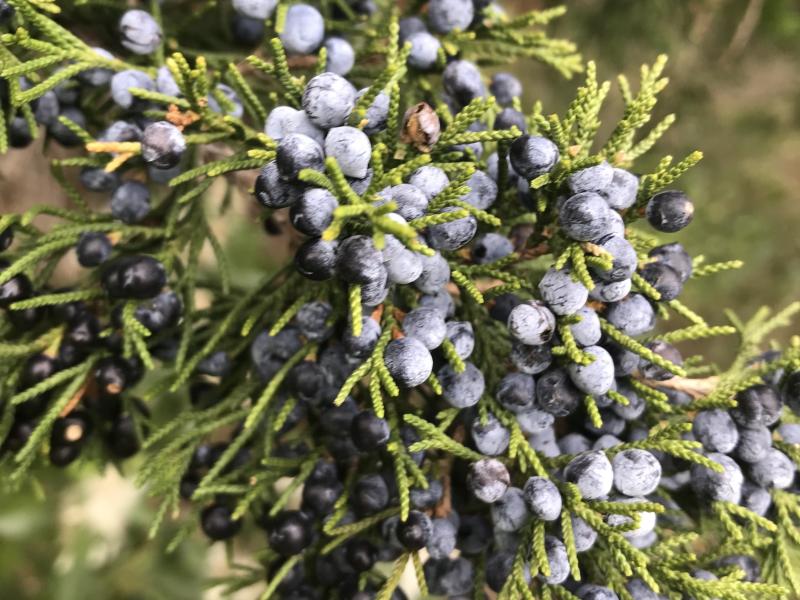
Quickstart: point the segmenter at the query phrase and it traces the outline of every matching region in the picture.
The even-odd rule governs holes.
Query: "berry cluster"
[[[3,399],[12,420],[1,448],[4,453],[16,453],[26,446],[43,417],[53,406],[53,380],[59,381],[61,375],[91,370],[91,382],[73,391],[68,403],[51,421],[49,458],[53,465],[65,466],[77,459],[93,431],[98,430],[112,456],[126,459],[139,451],[141,434],[134,422],[132,412],[147,417],[150,411],[139,399],[126,393],[142,379],[144,367],[138,356],[124,355],[124,341],[121,332],[105,328],[88,302],[78,300],[53,306],[36,304],[36,297],[51,290],[36,289],[27,274],[19,273],[9,278],[0,287],[0,302],[12,331],[18,333],[59,324],[61,334],[46,351],[33,354],[20,366]],[[171,292],[156,296],[165,283],[165,273],[162,265],[149,256],[126,256],[111,263],[103,274],[104,286],[111,298],[153,298],[152,304],[143,304],[136,308],[135,317],[154,331],[168,324],[166,319],[176,320],[180,315],[180,301]],[[119,328],[122,305],[112,312],[111,322]],[[21,310],[10,310],[12,304],[28,300],[34,304]],[[4,232],[3,247],[7,248],[13,238],[13,229]],[[3,260],[0,269],[6,270],[10,265]],[[96,362],[88,357],[103,354]],[[78,249],[87,244],[84,235]]]
[[[667,128],[662,124],[640,137],[662,87],[663,59],[643,69],[638,93],[624,82],[625,115],[604,144],[596,140],[602,101],[608,91],[589,62],[585,82],[563,117],[522,111],[523,84],[509,72],[486,75],[481,65],[499,57],[536,56],[568,75],[579,69],[571,45],[537,29],[560,13],[547,10],[513,18],[483,0],[428,0],[425,11],[400,15],[393,3],[368,0],[289,4],[272,0],[233,0],[229,34],[236,45],[253,47],[269,36],[270,62],[262,51],[246,59],[248,67],[175,53],[162,61],[165,45],[180,47],[159,12],[131,9],[119,15],[119,51],[131,64],[102,48],[89,47],[28,0],[0,1],[0,22],[30,25],[2,38],[15,62],[4,70],[0,97],[10,146],[27,145],[41,124],[54,141],[85,147],[88,155],[54,162],[55,171],[78,166],[81,190],[62,177],[75,209],[44,208],[0,218],[0,309],[3,464],[17,482],[40,456],[61,467],[79,458],[94,432],[103,440],[91,450],[126,459],[145,449],[139,477],[161,501],[161,517],[185,507],[211,541],[230,540],[253,524],[263,530],[264,598],[403,598],[399,577],[411,561],[422,593],[457,599],[469,597],[650,600],[669,597],[738,600],[751,593],[779,597],[793,576],[785,565],[800,513],[800,343],[761,355],[758,345],[789,313],[735,326],[712,326],[678,300],[689,279],[736,267],[736,262],[705,265],[663,234],[677,233],[693,220],[692,200],[670,186],[700,155],[638,175],[633,164]],[[271,236],[283,233],[294,260],[255,286],[237,287],[203,205],[210,185],[223,175],[250,172],[254,210]],[[741,355],[728,372],[681,354],[679,342],[735,333],[742,335]],[[50,284],[57,261],[73,248],[86,276],[67,290]],[[199,256],[207,241],[217,261],[213,273],[202,272]],[[48,231],[33,223],[39,210],[65,220]],[[107,209],[92,210],[81,192],[108,194]],[[108,117],[95,120],[97,98],[108,100]],[[667,317],[690,322],[666,332]],[[634,227],[642,217],[656,234]],[[162,421],[150,405],[174,414]]]

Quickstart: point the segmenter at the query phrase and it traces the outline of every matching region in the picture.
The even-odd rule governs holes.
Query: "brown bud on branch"
[[[412,144],[419,152],[429,152],[439,139],[441,132],[441,125],[438,115],[432,107],[425,102],[421,102],[409,108],[405,113],[401,135],[402,143]]]

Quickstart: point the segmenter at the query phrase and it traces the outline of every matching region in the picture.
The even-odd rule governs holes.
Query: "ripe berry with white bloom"
[[[597,282],[595,286],[590,292],[591,299],[606,303],[614,303],[623,300],[630,292],[632,288],[632,282],[629,278],[621,281],[605,283],[601,282]]]
[[[430,246],[441,251],[454,251],[469,243],[474,236],[477,230],[477,221],[473,215],[467,215],[467,216],[447,222],[434,225],[428,228],[428,239]],[[444,213],[463,210],[457,207],[447,207],[440,212]]]
[[[508,319],[508,326],[511,336],[522,343],[528,345],[539,345],[547,343],[553,335],[556,325],[556,319],[552,312],[544,303],[537,301],[529,301],[518,305],[510,312]]]
[[[558,149],[552,141],[544,137],[527,135],[523,135],[512,143],[510,150],[510,158],[514,171],[527,180],[531,180],[552,170],[559,160],[560,156]]]
[[[765,488],[786,489],[790,487],[795,480],[796,468],[792,460],[786,454],[775,448],[771,448],[761,460],[750,465],[749,471],[750,479],[758,485]]]
[[[635,203],[637,195],[639,182],[638,177],[623,169],[614,167],[612,180],[609,185],[599,192],[604,197],[610,208],[617,210],[624,210],[631,207]]]
[[[255,19],[265,20],[270,17],[277,5],[277,0],[233,0],[233,7],[235,11],[242,15]]]
[[[653,258],[658,262],[666,264],[674,269],[680,276],[681,282],[685,283],[692,274],[692,258],[685,250],[681,244],[676,242],[655,247],[648,253],[648,257]]]
[[[437,374],[443,390],[442,397],[452,406],[458,408],[465,408],[477,404],[485,389],[485,382],[483,373],[471,362],[465,362],[465,370],[459,374],[448,364],[440,369]]]
[[[344,175],[349,177],[362,178],[366,176],[371,156],[372,148],[370,141],[366,134],[359,129],[347,126],[332,128],[326,136],[324,146],[326,155],[336,159]]]
[[[622,535],[632,541],[645,539],[645,537],[652,533],[655,528],[657,520],[656,513],[649,511],[637,511],[636,514],[639,518],[639,526],[631,530],[624,531]],[[610,514],[607,518],[607,523],[611,526],[616,527],[629,524],[633,522],[632,516],[616,514]],[[641,497],[634,497],[618,496],[612,498],[612,501],[627,504],[646,501],[646,499]]]
[[[386,244],[382,252],[389,283],[408,284],[412,283],[418,279],[422,273],[423,267],[422,262],[419,255],[414,252],[407,249],[401,242],[394,238],[386,235]]]
[[[289,134],[296,133],[305,135],[313,139],[320,145],[324,144],[325,133],[311,121],[308,115],[304,110],[300,110],[287,106],[276,106],[268,115],[265,125],[265,133],[275,141],[279,141]]]
[[[447,337],[454,347],[456,352],[460,358],[465,359],[471,355],[475,344],[475,338],[472,325],[469,321],[455,321],[449,320],[446,324]],[[448,293],[447,298],[450,298]]]
[[[493,75],[490,85],[490,91],[501,106],[507,106],[512,104],[513,100],[522,96],[523,89],[520,80],[510,73],[502,72]]]
[[[496,400],[505,408],[514,413],[520,413],[529,411],[534,408],[535,394],[535,379],[530,375],[512,372],[504,376],[498,384],[495,393]]]
[[[664,263],[658,262],[646,264],[640,271],[641,277],[655,289],[660,295],[660,300],[665,301],[670,301],[675,299],[680,295],[683,285],[680,274],[670,266]]]
[[[161,29],[155,20],[148,12],[140,10],[130,10],[122,15],[119,26],[122,37],[122,45],[136,54],[144,55],[153,53],[160,46],[162,39]]]
[[[288,54],[295,54],[300,55],[313,53],[319,48],[323,41],[325,34],[325,23],[323,17],[317,9],[309,5],[303,4],[291,5],[286,13],[283,30],[280,32],[279,36]]]
[[[295,266],[302,275],[313,280],[320,281],[332,278],[336,272],[338,242],[331,242],[323,240],[320,238],[312,238],[302,245],[298,250],[295,256]]]
[[[557,585],[565,582],[570,575],[571,569],[565,544],[556,537],[549,535],[545,537],[545,547],[546,555],[551,574],[547,576],[543,575],[539,576],[547,583],[551,585]]]
[[[514,365],[520,372],[531,375],[535,375],[544,371],[549,367],[552,362],[552,353],[548,345],[527,345],[515,341],[512,345],[511,353],[510,357]]]
[[[446,188],[450,182],[446,173],[441,169],[437,167],[426,165],[418,169],[413,173],[408,182],[423,192],[430,201],[432,199]]]
[[[370,236],[362,235],[353,235],[342,241],[338,250],[338,268],[339,276],[345,281],[363,285],[385,280],[386,274],[383,265],[381,251],[376,248],[373,240]]]
[[[659,486],[662,470],[661,465],[653,454],[645,450],[637,449],[627,449],[614,456],[612,463],[614,474],[614,485],[621,493],[627,496],[645,496],[653,492]]]
[[[180,130],[169,122],[160,121],[147,126],[142,134],[141,147],[142,158],[145,162],[159,169],[168,169],[177,165],[187,147],[186,140]]]
[[[712,452],[719,452],[725,454],[732,452],[738,443],[739,435],[736,425],[728,412],[722,409],[711,409],[698,412],[694,419],[692,430],[698,441],[702,443],[704,448]]]
[[[431,0],[428,4],[428,20],[433,30],[439,33],[445,34],[455,30],[465,31],[472,22],[474,15],[474,6],[472,0]]]
[[[150,193],[148,187],[137,181],[126,181],[117,188],[112,195],[111,202],[111,212],[113,217],[127,224],[133,224],[141,222],[150,212]]]
[[[422,273],[413,283],[421,292],[428,294],[434,294],[440,291],[445,284],[449,281],[450,275],[450,270],[449,263],[438,252],[432,256],[419,255],[423,266]]]
[[[559,211],[559,223],[566,234],[573,239],[579,241],[593,241],[601,238],[609,233],[611,222],[608,215],[609,209],[603,197],[594,192],[583,192],[574,195],[561,204]]]
[[[343,76],[348,74],[355,64],[355,52],[351,44],[343,38],[339,37],[329,37],[324,44],[326,51],[326,71],[335,73]]]
[[[443,73],[443,85],[446,93],[457,103],[462,106],[466,106],[471,101],[476,98],[485,96],[486,90],[482,80],[481,74],[477,67],[471,62],[464,60],[454,60],[448,64]]]
[[[426,71],[431,69],[435,66],[439,56],[439,51],[442,45],[437,38],[426,31],[421,31],[411,34],[406,41],[412,45],[408,58],[408,64],[413,68],[422,71]]]
[[[528,508],[533,516],[544,521],[554,521],[560,517],[562,508],[562,497],[557,487],[551,480],[544,477],[535,476],[528,479],[523,490],[525,502]]]
[[[130,90],[133,88],[139,88],[149,91],[155,90],[155,85],[151,78],[144,72],[136,70],[125,70],[114,74],[111,78],[111,95],[114,102],[122,108],[128,109],[136,105],[138,101],[133,95]]]
[[[738,464],[731,458],[723,454],[712,452],[706,456],[724,468],[721,472],[713,471],[700,464],[693,464],[691,468],[691,484],[694,491],[700,498],[710,501],[724,501],[736,503],[740,501],[744,477]]]
[[[488,414],[485,422],[479,417],[473,420],[471,427],[471,432],[473,440],[478,451],[487,456],[498,456],[503,454],[508,447],[510,440],[510,431],[504,426],[500,422],[494,415]]]
[[[540,280],[538,288],[544,302],[556,315],[571,315],[577,313],[585,304],[588,298],[588,292],[584,286],[573,278],[569,270],[565,269],[558,270],[550,268]]]
[[[385,365],[398,384],[404,387],[414,387],[420,385],[426,381],[432,372],[433,360],[430,353],[423,343],[415,339],[409,337],[390,341],[384,352]]]
[[[598,246],[612,256],[612,264],[611,269],[593,268],[593,272],[604,282],[618,282],[631,278],[637,268],[638,262],[638,258],[635,250],[629,241],[623,237],[615,235],[611,235],[598,240]]]
[[[572,382],[565,369],[558,367],[551,367],[538,378],[536,389],[536,407],[557,417],[562,417],[571,414],[581,402],[581,393]]]
[[[581,454],[572,459],[565,468],[564,476],[567,481],[577,485],[584,499],[601,499],[608,495],[612,488],[614,481],[614,471],[611,463],[603,451],[590,451]]]
[[[405,317],[403,323],[403,332],[409,337],[415,338],[422,342],[428,350],[432,350],[440,346],[446,335],[446,326],[443,316],[434,308],[419,307],[409,312]]]
[[[311,79],[304,90],[302,101],[302,105],[312,122],[317,126],[324,129],[329,129],[343,125],[355,106],[356,90],[346,79],[334,73],[323,73]]]
[[[574,314],[578,317],[580,317],[580,321],[570,325],[570,330],[577,344],[584,347],[596,345],[600,341],[602,334],[599,318],[597,312],[585,305]]]
[[[338,207],[338,201],[332,193],[325,189],[312,187],[305,190],[291,207],[290,216],[293,226],[299,231],[310,236],[320,236],[332,222],[334,210]]]
[[[287,181],[281,178],[278,168],[277,162],[273,160],[262,168],[257,177],[254,189],[254,194],[257,201],[264,206],[270,208],[283,208],[291,205],[298,201],[303,194],[303,190],[298,184]]]
[[[651,331],[655,325],[655,313],[652,306],[645,296],[637,293],[632,293],[618,302],[611,304],[608,308],[606,315],[607,320],[625,334],[631,336],[637,336]]]
[[[302,134],[293,133],[282,138],[278,145],[276,155],[276,163],[281,176],[285,181],[297,182],[300,171],[307,169],[322,171],[324,167],[324,153],[322,147],[311,138]]]
[[[567,179],[567,184],[570,190],[574,194],[585,192],[601,192],[606,189],[612,182],[614,174],[614,170],[608,162],[604,161],[599,164],[579,170],[571,174]]]
[[[741,428],[739,431],[739,439],[733,454],[742,462],[749,463],[755,463],[765,458],[772,446],[772,433],[766,426],[757,426],[750,428]]]
[[[467,480],[467,486],[476,498],[483,502],[491,504],[501,499],[510,485],[510,475],[505,465],[497,459],[482,459],[470,464]]]
[[[583,351],[595,359],[587,365],[582,365],[570,362],[567,368],[571,378],[576,387],[587,394],[596,395],[602,395],[610,390],[614,382],[614,366],[612,358],[605,349],[600,346],[588,346]]]
[[[497,197],[498,189],[496,182],[483,171],[477,171],[471,175],[465,184],[471,189],[468,193],[461,197],[461,200],[466,202],[475,207],[482,210],[487,210],[493,205]]]
[[[515,487],[509,487],[501,498],[491,506],[490,512],[495,530],[505,532],[512,532],[520,530],[526,523],[530,516],[524,497],[523,491]]]

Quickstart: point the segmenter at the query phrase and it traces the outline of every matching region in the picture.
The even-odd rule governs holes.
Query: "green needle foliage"
[[[375,304],[366,302],[369,282],[304,279],[288,261],[255,278],[242,277],[229,253],[230,233],[219,227],[239,208],[234,196],[252,192],[254,172],[277,159],[281,142],[265,133],[264,123],[277,107],[303,108],[308,81],[326,69],[329,48],[296,57],[282,40],[293,3],[281,0],[262,24],[263,41],[248,55],[227,30],[218,36],[196,34],[227,22],[233,12],[227,1],[148,3],[163,36],[150,54],[122,60],[95,51],[93,31],[102,40],[106,18],[123,14],[113,3],[98,1],[0,0],[15,11],[0,39],[1,92],[0,153],[17,144],[22,126],[35,138],[45,103],[77,89],[85,123],[64,113],[48,125],[48,140],[70,138],[81,154],[51,162],[70,206],[43,205],[0,217],[0,236],[9,236],[0,275],[3,309],[0,325],[0,460],[4,487],[17,488],[66,446],[71,452],[113,462],[141,452],[137,482],[160,503],[149,534],[154,538],[167,519],[186,522],[166,549],[174,550],[200,520],[212,539],[232,536],[210,533],[205,511],[223,503],[232,523],[271,527],[313,483],[319,462],[339,459],[341,475],[331,507],[301,550],[287,554],[271,539],[256,552],[260,568],[238,568],[220,584],[229,592],[262,581],[261,599],[284,597],[283,582],[360,539],[388,547],[385,525],[409,520],[415,493],[441,481],[445,492],[427,511],[440,519],[455,511],[486,511],[465,489],[463,471],[490,458],[469,435],[494,417],[508,434],[508,444],[493,459],[508,472],[511,484],[521,488],[531,475],[552,479],[564,502],[557,520],[532,519],[516,532],[512,563],[496,598],[576,598],[582,589],[551,579],[556,570],[548,549],[553,535],[564,544],[571,582],[603,584],[624,600],[638,600],[629,583],[636,578],[661,597],[734,600],[800,596],[800,496],[792,485],[768,488],[771,506],[760,514],[743,504],[697,498],[685,487],[663,484],[648,498],[589,499],[561,472],[576,456],[544,452],[495,393],[518,346],[496,314],[506,299],[541,300],[539,283],[549,268],[568,270],[574,283],[594,291],[616,260],[602,245],[570,239],[558,215],[574,174],[602,163],[632,171],[675,121],[673,115],[651,122],[659,94],[667,84],[665,55],[642,67],[638,83],[618,77],[623,112],[606,116],[603,104],[613,89],[568,41],[550,38],[545,27],[565,12],[561,7],[510,17],[494,6],[481,9],[469,28],[438,35],[439,58],[429,72],[409,67],[412,45],[400,39],[401,19],[420,14],[425,2],[377,2],[373,13],[343,0],[314,1],[327,25],[351,42],[357,59],[348,79],[364,91],[348,115],[349,126],[369,132],[371,181],[363,185],[348,176],[344,162],[329,155],[318,168],[302,168],[292,185],[323,189],[336,205],[319,234],[324,243],[365,235],[376,249],[441,260],[450,273],[440,292],[450,298],[454,320],[470,324],[475,349],[464,354],[449,336],[435,354],[438,369],[408,389],[388,360],[391,343],[408,335],[403,321],[424,300],[415,286],[398,284]],[[767,381],[782,382],[800,369],[800,338],[784,349],[768,345],[772,331],[789,325],[800,304],[775,312],[765,309],[747,322],[727,312],[728,324],[699,316],[641,274],[662,241],[639,224],[653,195],[670,187],[703,157],[696,151],[677,161],[668,155],[640,177],[635,202],[621,214],[639,265],[630,282],[667,326],[646,337],[627,334],[609,318],[607,303],[591,300],[604,341],[638,362],[604,394],[583,393],[577,413],[598,432],[636,400],[644,405],[635,422],[642,434],[603,450],[609,459],[627,450],[647,450],[687,469],[718,473],[723,469],[690,434],[698,411],[737,408],[742,393]],[[539,102],[521,116],[529,134],[549,138],[560,154],[552,168],[528,181],[516,177],[507,161],[520,128],[494,129],[503,107],[489,92],[456,107],[441,73],[455,59],[491,66],[533,58],[583,82],[563,114],[548,114]],[[114,294],[104,267],[84,271],[67,290],[52,285],[57,265],[90,233],[108,240],[114,258],[144,254],[159,260],[180,312],[158,328],[143,316],[144,298]],[[86,76],[132,71],[172,79],[174,90],[130,88],[138,120],[171,122],[186,143],[183,162],[167,177],[148,168],[144,141],[106,139],[102,133],[113,121],[132,118],[109,97],[107,86],[81,87]],[[149,213],[142,222],[124,222],[95,204],[74,180],[85,172],[150,182]],[[393,599],[409,562],[423,594],[445,595],[437,560],[407,547],[391,563],[362,571],[357,586],[383,600]],[[355,406],[385,421],[389,433],[377,451],[336,455],[351,434],[343,424],[338,447],[318,426],[323,414]],[[435,250],[430,232],[465,222],[513,241],[513,252],[483,263],[463,248]],[[397,220],[398,201],[381,194],[430,166],[440,169],[450,180],[430,198],[426,214]],[[558,316],[549,360],[568,369],[590,369],[596,360],[575,334],[582,316]],[[657,348],[713,337],[729,345],[733,335],[740,349],[727,370],[695,357],[681,361]],[[294,334],[309,307],[323,310],[319,336],[305,331],[297,343],[260,372],[258,344]],[[361,476],[380,470],[392,483],[391,500],[376,512],[353,512]],[[467,377],[470,366],[481,372],[486,388],[471,408],[451,398],[450,375]],[[474,175],[487,169],[496,152],[497,200],[485,207],[468,200]],[[366,352],[327,359],[332,335],[375,338]],[[474,598],[484,598],[492,552],[485,547],[472,560]],[[319,398],[308,399],[298,370],[323,363],[328,370]],[[695,258],[692,279],[740,268],[738,259],[708,265]],[[81,414],[97,424],[94,439],[74,438],[68,425]],[[774,447],[800,469],[799,446],[770,432]],[[599,535],[590,551],[578,551],[576,519]],[[370,133],[369,110],[383,97],[386,101],[386,126]],[[405,112],[423,102],[434,130],[422,144],[419,132],[429,126]],[[749,556],[761,565],[757,578],[723,559]],[[287,210],[258,206],[258,219],[273,228]],[[656,539],[644,545],[633,533],[657,515]],[[89,319],[90,342],[75,341],[78,318]],[[25,278],[31,290],[13,297],[13,287]],[[57,366],[30,374],[36,360]],[[616,124],[599,140],[602,119]],[[781,404],[785,423],[799,418]],[[699,568],[713,571],[715,578],[695,577]],[[571,428],[570,418],[560,418],[557,429]],[[645,367],[665,374],[648,378]]]

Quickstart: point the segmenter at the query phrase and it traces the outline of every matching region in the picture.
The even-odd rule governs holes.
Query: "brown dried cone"
[[[429,152],[439,139],[441,131],[441,126],[439,118],[434,109],[425,102],[421,102],[410,108],[405,112],[401,137],[402,142],[413,145],[420,152]]]

